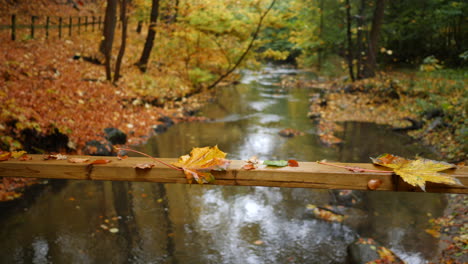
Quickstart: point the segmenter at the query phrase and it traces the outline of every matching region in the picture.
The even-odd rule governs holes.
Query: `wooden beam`
[[[395,175],[367,172],[362,173],[352,172],[344,169],[323,165],[313,162],[299,162],[299,167],[284,167],[278,168],[266,167],[253,170],[243,170],[244,161],[233,160],[227,171],[213,171],[216,178],[214,185],[260,186],[281,187],[295,187],[325,189],[339,189],[368,190],[367,184],[370,179],[379,179],[383,182],[377,191],[421,191],[420,189],[409,185],[402,181],[400,177]],[[86,157],[92,161],[98,159],[110,159],[111,163],[105,164],[89,165],[85,163],[71,163],[66,160],[43,160],[43,155],[31,155],[33,160],[25,161],[12,160],[0,162],[0,177],[24,177],[81,180],[139,181],[166,183],[188,183],[183,173],[160,164],[156,164],[151,170],[134,169],[135,164],[152,162],[149,158],[139,157],[130,157],[121,161],[114,157]],[[446,172],[457,178],[465,186],[455,186],[427,183],[426,192],[453,193],[468,193],[468,168],[462,168]],[[343,165],[378,170],[383,168],[369,163],[357,164],[340,164]],[[176,161],[176,159],[160,159],[169,163]]]

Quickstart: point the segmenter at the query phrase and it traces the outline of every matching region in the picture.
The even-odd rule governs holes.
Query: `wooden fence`
[[[396,175],[372,172],[352,172],[345,169],[323,165],[313,162],[299,162],[299,167],[263,168],[252,170],[245,170],[241,168],[246,162],[233,160],[227,171],[213,171],[216,178],[214,185],[259,186],[284,187],[295,187],[325,189],[341,189],[368,190],[368,182],[372,179],[382,180],[377,191],[402,191],[406,192],[421,191],[420,189],[409,185]],[[85,157],[91,160],[100,159],[109,159],[111,163],[91,165],[83,163],[71,163],[65,160],[43,160],[43,155],[32,155],[32,160],[24,161],[12,160],[0,162],[0,177],[21,177],[86,180],[133,181],[140,181],[166,183],[188,183],[182,171],[178,171],[156,163],[152,169],[144,170],[134,168],[137,164],[151,162],[148,158],[131,157],[124,160],[119,160],[115,157]],[[450,170],[446,172],[457,178],[465,186],[453,186],[440,184],[426,183],[426,192],[453,193],[468,193],[468,168],[464,167],[456,170]],[[344,165],[379,170],[385,168],[366,163],[364,164],[341,164]],[[177,159],[161,159],[166,162],[173,162]]]
[[[37,35],[37,29],[43,29],[46,39],[50,38],[52,30],[56,32],[56,36],[60,39],[66,35],[71,36],[74,34],[81,34],[81,32],[94,31],[101,29],[103,22],[102,16],[70,16],[66,17],[56,16],[21,16],[21,22],[18,15],[12,15],[7,19],[3,18],[0,26],[0,30],[10,30],[11,40],[16,40],[18,37],[18,30],[26,30],[28,38],[34,39]],[[8,22],[9,19],[10,24],[2,24]]]

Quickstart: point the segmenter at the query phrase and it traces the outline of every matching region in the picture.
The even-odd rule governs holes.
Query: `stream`
[[[439,241],[423,231],[429,227],[428,219],[442,215],[446,205],[446,195],[426,193],[354,192],[349,198],[341,192],[315,189],[197,185],[116,182],[49,180],[50,184],[32,198],[20,200],[15,208],[9,209],[0,216],[0,263],[324,263],[346,263],[347,246],[358,237],[371,237],[392,250],[401,258],[409,263],[424,263],[437,258]],[[388,127],[366,123],[346,122],[342,124],[344,131],[336,135],[345,141],[340,146],[326,147],[320,143],[315,125],[307,116],[310,94],[318,92],[310,88],[282,88],[279,84],[282,75],[296,75],[300,78],[316,78],[311,74],[292,69],[267,66],[260,72],[246,72],[240,84],[218,89],[216,99],[202,109],[199,114],[211,118],[209,122],[180,123],[169,128],[167,132],[155,136],[137,149],[158,157],[176,157],[189,153],[192,148],[215,145],[228,154],[227,158],[244,160],[254,155],[262,159],[293,159],[304,161],[328,160],[346,162],[370,162],[369,158],[388,153],[409,157],[417,154],[429,158],[437,158],[428,150],[420,146],[407,136],[394,132]],[[305,207],[309,204],[321,206],[340,205],[347,218],[343,223],[331,223],[312,217]],[[304,132],[303,136],[289,138],[279,137],[278,132],[286,127]]]

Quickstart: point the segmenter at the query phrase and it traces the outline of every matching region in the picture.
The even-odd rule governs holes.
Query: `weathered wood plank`
[[[371,172],[358,173],[339,168],[318,164],[314,162],[299,162],[300,167],[286,167],[278,168],[266,167],[253,170],[242,170],[244,162],[234,160],[227,171],[219,171],[213,172],[216,178],[215,185],[259,186],[282,187],[295,187],[329,189],[344,189],[367,190],[367,182],[372,179],[381,179],[382,183],[378,190],[383,191],[420,191],[419,189],[405,183],[398,177],[394,175]],[[31,155],[33,160],[25,161],[12,160],[0,162],[0,177],[25,177],[82,180],[140,181],[167,183],[188,183],[181,171],[174,170],[158,163],[150,170],[140,170],[133,167],[138,164],[151,162],[149,158],[139,157],[131,157],[120,161],[115,157],[86,157],[91,160],[102,159],[109,159],[112,163],[95,165],[89,165],[85,163],[71,163],[65,160],[43,160],[42,155]],[[460,180],[465,186],[452,186],[428,183],[426,190],[430,192],[453,193],[468,193],[468,167],[446,172]],[[386,169],[366,162],[366,164],[341,164],[344,165],[379,170]],[[161,159],[169,164],[176,159]]]

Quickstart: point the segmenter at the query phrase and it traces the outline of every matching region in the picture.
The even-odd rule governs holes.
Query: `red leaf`
[[[32,160],[32,157],[31,157],[27,155],[24,155],[18,158],[19,161],[23,161]]]
[[[242,168],[242,169],[247,170],[251,170],[256,169],[255,165],[251,163],[247,163],[249,164],[245,164]]]
[[[123,160],[127,158],[129,157],[127,155],[121,156],[120,153],[117,157],[118,160]]]
[[[295,160],[288,160],[288,166],[293,167],[299,167],[299,165],[297,161]]]
[[[93,164],[106,164],[111,162],[111,160],[102,159],[100,160],[94,160],[94,161],[90,163],[90,165]]]

